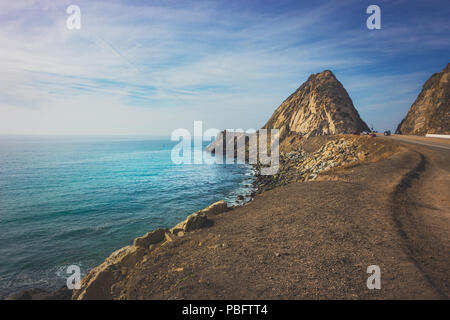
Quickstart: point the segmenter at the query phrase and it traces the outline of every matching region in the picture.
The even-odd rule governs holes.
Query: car
[[[384,132],[384,136],[390,136],[391,135],[391,131],[389,130],[385,131]]]

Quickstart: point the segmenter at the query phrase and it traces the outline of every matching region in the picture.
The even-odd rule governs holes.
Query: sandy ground
[[[246,205],[215,217],[211,226],[188,234],[151,252],[131,270],[125,271],[123,280],[113,286],[114,298],[121,299],[447,299],[450,293],[449,236],[450,151],[433,149],[422,146],[405,145],[405,151],[396,154],[390,159],[363,165],[336,173],[336,181],[315,181],[303,183],[294,183],[265,192]],[[365,284],[369,275],[366,271],[369,265],[378,265],[381,269],[381,290],[369,290]]]

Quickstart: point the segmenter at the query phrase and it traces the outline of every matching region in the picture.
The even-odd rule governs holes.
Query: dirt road
[[[395,135],[386,139],[394,139],[420,154],[422,159],[416,170],[398,188],[395,194],[397,198],[394,216],[396,223],[407,246],[407,252],[415,262],[418,268],[425,274],[429,281],[443,297],[448,297],[450,292],[450,162],[450,141],[443,139]]]

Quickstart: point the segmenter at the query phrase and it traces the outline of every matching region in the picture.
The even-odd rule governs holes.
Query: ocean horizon
[[[171,160],[171,150],[178,142],[170,141],[170,137],[128,136],[100,136],[0,135],[0,257],[0,297],[4,298],[19,291],[34,288],[54,290],[65,285],[68,265],[79,265],[83,276],[91,269],[101,263],[115,250],[132,243],[133,239],[156,228],[173,226],[190,214],[224,198],[230,204],[235,204],[238,195],[250,195],[253,178],[251,167],[247,165],[174,164]]]

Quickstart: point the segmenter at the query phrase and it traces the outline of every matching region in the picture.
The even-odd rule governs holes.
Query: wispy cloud
[[[287,1],[182,1],[123,2],[89,1],[30,1],[3,2],[0,6],[0,114],[0,133],[74,133],[169,134],[174,128],[191,125],[193,120],[200,119],[215,127],[260,127],[283,99],[299,86],[312,73],[331,68],[348,88],[363,117],[379,126],[385,126],[386,105],[396,100],[396,117],[400,107],[404,113],[428,75],[432,63],[426,64],[426,70],[408,67],[417,56],[431,57],[428,52],[440,57],[449,47],[449,23],[439,17],[423,18],[417,26],[410,24],[413,18],[390,19],[387,12],[380,32],[370,32],[365,27],[365,8],[361,1],[328,1],[310,5]],[[65,25],[68,16],[65,11],[69,4],[79,4],[82,15],[82,30],[68,30]],[[383,2],[399,12],[407,2]],[[376,112],[383,108],[382,117]],[[404,55],[410,57],[402,61]]]

